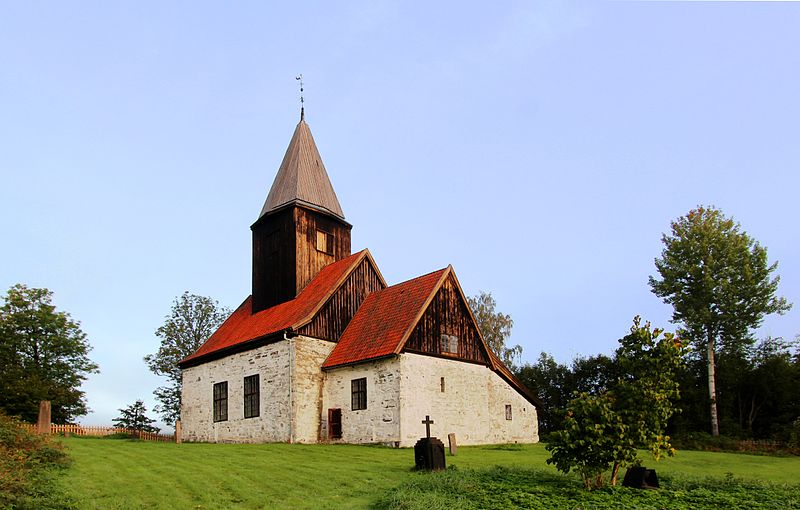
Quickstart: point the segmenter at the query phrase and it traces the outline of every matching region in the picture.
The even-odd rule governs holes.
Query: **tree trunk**
[[[715,346],[713,334],[709,334],[708,339],[708,351],[707,355],[708,361],[708,383],[710,402],[711,432],[712,436],[719,436],[719,426],[716,397],[715,376]]]
[[[611,480],[611,484],[612,486],[616,486],[618,474],[620,469],[620,463],[618,462],[614,462],[612,470]]]

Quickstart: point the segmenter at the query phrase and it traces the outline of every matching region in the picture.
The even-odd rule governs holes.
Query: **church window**
[[[333,255],[333,244],[334,246],[333,234],[320,230],[316,230],[316,249],[321,252],[331,255]]]
[[[259,382],[259,375],[255,374],[244,378],[244,418],[250,418],[259,416],[259,397],[260,393]]]
[[[215,383],[213,387],[213,422],[226,421],[228,418],[228,394],[227,381],[223,382]]]
[[[454,335],[441,334],[440,339],[440,352],[444,354],[458,354],[458,337]]]
[[[512,420],[512,407],[510,404],[506,404],[508,405],[505,405],[505,414],[506,420]]]
[[[441,392],[445,392],[445,379],[446,378],[442,377],[440,379],[440,388]]]
[[[367,409],[367,383],[366,378],[359,378],[351,381],[351,400],[352,410],[362,410]]]

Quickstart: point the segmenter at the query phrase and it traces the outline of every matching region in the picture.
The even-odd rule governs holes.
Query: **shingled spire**
[[[350,233],[352,226],[347,223],[308,126],[302,116],[292,137],[267,198],[258,219],[251,227],[253,238],[252,312],[255,313],[295,298],[324,267],[350,255],[351,245]]]
[[[259,217],[293,203],[326,213],[344,221],[344,215],[317,148],[310,130],[302,117],[294,133]]]

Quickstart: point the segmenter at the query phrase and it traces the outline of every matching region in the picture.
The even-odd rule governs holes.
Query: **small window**
[[[321,252],[331,255],[333,255],[334,240],[332,234],[321,230],[316,230],[316,249]]]
[[[440,379],[440,389],[443,394],[445,391],[445,379],[446,378],[442,377]]]
[[[452,354],[458,354],[458,337],[454,335],[441,334],[440,339],[440,347],[441,353]]]
[[[512,420],[512,407],[510,404],[506,404],[508,405],[505,405],[505,414],[506,420]]]
[[[244,418],[250,418],[259,416],[259,397],[260,393],[259,380],[259,375],[255,374],[244,378]]]
[[[217,383],[213,385],[213,422],[226,421],[228,418],[228,394],[227,381],[223,382]]]
[[[351,381],[351,400],[352,410],[363,410],[367,408],[367,389],[366,378],[361,378],[359,379],[355,379]]]

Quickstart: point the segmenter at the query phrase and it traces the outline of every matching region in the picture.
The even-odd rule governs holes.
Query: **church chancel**
[[[487,347],[480,334],[452,266],[389,287],[368,249],[351,253],[351,226],[346,220],[307,123],[301,116],[260,214],[252,227],[252,293],[196,352],[181,361],[183,383],[181,413],[183,440],[218,442],[322,442],[379,443],[412,447],[419,438],[420,416],[436,414],[436,421],[429,425],[432,435],[456,434],[460,444],[529,443],[538,441],[537,400]]]

